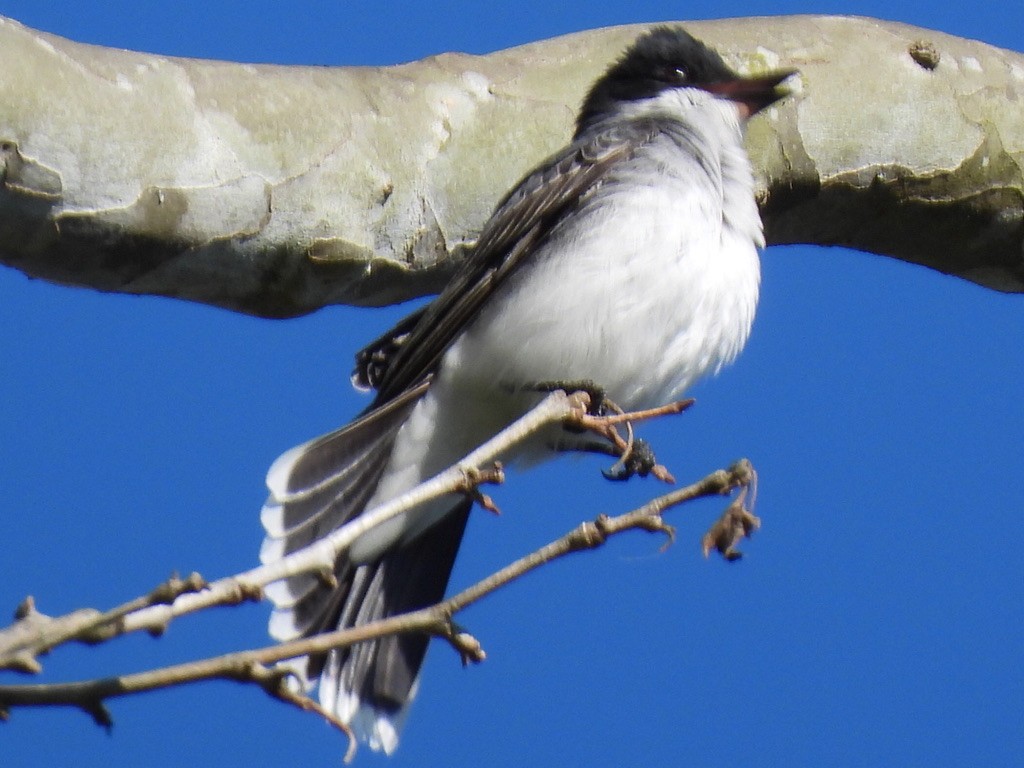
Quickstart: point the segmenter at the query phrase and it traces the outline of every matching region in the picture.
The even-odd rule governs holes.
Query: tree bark
[[[0,261],[35,277],[108,291],[173,296],[263,316],[294,316],[334,303],[381,304],[437,290],[473,240],[497,199],[530,167],[566,141],[584,89],[641,29],[622,27],[570,35],[480,57],[450,53],[390,68],[327,68],[237,64],[151,55],[79,44],[0,18]],[[743,71],[798,67],[797,94],[751,123],[747,143],[760,178],[760,201],[769,242],[843,245],[915,262],[1002,291],[1024,292],[1024,55],[910,26],[859,18],[799,16],[698,22],[686,25]]]

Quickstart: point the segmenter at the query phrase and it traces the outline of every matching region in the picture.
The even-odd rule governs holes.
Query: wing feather
[[[500,203],[485,226],[470,257],[443,292],[434,302],[403,320],[396,328],[358,354],[354,381],[377,388],[376,407],[399,396],[435,370],[448,346],[458,337],[505,278],[530,258],[558,222],[606,178],[611,170],[657,136],[662,130],[657,119],[643,119],[580,138],[525,177]]]

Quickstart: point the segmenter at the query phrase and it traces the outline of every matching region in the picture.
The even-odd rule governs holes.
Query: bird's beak
[[[787,69],[759,75],[753,77],[719,81],[703,86],[708,91],[720,97],[728,99],[737,104],[744,119],[747,119],[791,93],[789,89],[782,86],[783,82],[799,71],[794,69]]]

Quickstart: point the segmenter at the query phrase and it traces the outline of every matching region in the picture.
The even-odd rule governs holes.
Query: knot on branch
[[[449,641],[459,654],[463,667],[467,666],[471,663],[478,664],[486,660],[486,652],[483,650],[482,645],[475,637],[466,631],[461,630],[455,632],[449,637]]]
[[[264,598],[263,590],[261,586],[239,579],[235,579],[230,589],[225,591],[222,599],[221,604],[226,605],[237,605],[246,602],[261,602]]]
[[[576,530],[574,549],[590,549],[602,546],[613,532],[609,526],[611,519],[607,514],[602,513],[592,521],[582,523]]]
[[[32,654],[27,651],[22,651],[14,654],[3,663],[2,668],[12,671],[25,674],[40,674],[43,670],[42,666],[39,662]]]
[[[34,614],[42,615],[36,610],[33,596],[30,595],[25,597],[23,601],[19,603],[15,610],[14,615],[15,620],[19,621],[24,620],[30,617]]]
[[[0,632],[0,668],[27,674],[38,674],[43,670],[36,657],[47,652],[50,648],[68,638],[82,638],[102,616],[99,611],[92,609],[80,609],[60,618],[51,617],[37,610],[32,596],[27,596],[17,607],[14,613],[15,623]]]
[[[109,733],[112,731],[114,723],[111,713],[100,697],[95,699],[83,702],[78,706],[87,714],[91,717],[95,724],[103,728]]]
[[[170,605],[182,594],[198,592],[209,585],[198,572],[193,572],[183,580],[175,573],[165,582],[159,585],[148,594],[147,599],[150,605]]]
[[[491,467],[482,469],[473,467],[463,469],[463,481],[457,490],[470,498],[484,509],[496,515],[500,514],[500,510],[490,496],[480,491],[480,486],[484,484],[500,485],[504,483],[505,477],[502,463],[495,460]]]
[[[428,632],[447,641],[459,656],[463,667],[469,666],[470,663],[479,664],[486,660],[487,656],[480,642],[471,634],[458,624],[453,621],[450,602],[436,607],[440,610],[432,611],[433,617]]]

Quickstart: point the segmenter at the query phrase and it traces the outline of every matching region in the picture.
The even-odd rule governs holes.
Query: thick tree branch
[[[388,69],[257,66],[170,58],[78,44],[0,19],[0,261],[36,277],[110,291],[168,295],[266,316],[293,316],[333,303],[378,304],[437,289],[505,189],[526,169],[566,140],[580,95],[591,80],[637,34],[639,27],[607,29],[554,39],[481,57],[447,54]],[[752,124],[748,144],[761,176],[762,206],[770,242],[846,245],[919,263],[1004,291],[1024,291],[1024,55],[910,26],[864,19],[806,16],[691,23],[693,31],[747,71],[791,65],[801,70],[801,92]]]

